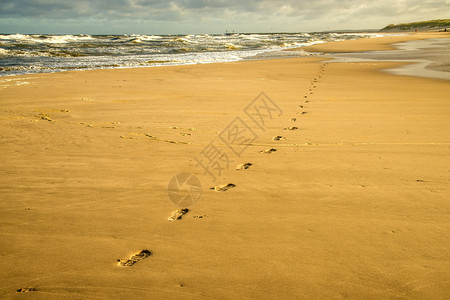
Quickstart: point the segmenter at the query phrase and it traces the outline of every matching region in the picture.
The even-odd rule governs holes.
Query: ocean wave
[[[36,57],[77,57],[87,56],[89,55],[85,54],[75,51],[64,50],[44,51],[35,51],[13,50],[9,50],[0,48],[0,55],[15,57],[27,57],[31,58]]]
[[[50,36],[42,35],[34,35],[14,34],[9,35],[0,35],[0,39],[5,40],[20,42],[40,43],[57,44],[62,44],[66,43],[84,41],[94,39],[89,35],[48,35]]]
[[[225,46],[227,50],[235,50],[243,48],[241,47],[243,46],[232,44],[234,43],[226,43]]]
[[[139,38],[134,38],[132,39],[127,41],[127,43],[142,43],[143,41]]]
[[[0,76],[42,72],[53,72],[67,70],[78,70],[108,68],[149,67],[167,65],[199,64],[242,60],[254,56],[287,56],[281,50],[299,47],[312,44],[345,39],[356,39],[362,37],[375,37],[381,35],[377,33],[368,34],[362,33],[296,33],[282,34],[258,33],[254,34],[215,35],[207,34],[173,35],[148,35],[142,34],[120,35],[34,35],[18,34],[0,35]],[[307,55],[300,51],[296,51],[291,55]]]
[[[17,73],[19,74],[20,74],[24,71],[35,71],[44,69],[40,66],[0,66],[0,72],[7,72],[16,73],[18,72],[16,71],[21,71]],[[14,73],[13,75],[15,75]]]
[[[66,35],[62,36],[55,36],[48,38],[50,39],[45,40],[45,42],[52,43],[63,43],[74,42],[91,40],[93,39],[92,36],[88,35],[81,35],[77,36],[71,35]]]
[[[132,38],[131,41],[142,42],[153,41],[157,41],[164,38],[162,36],[154,35],[147,35],[131,34],[130,37]]]
[[[17,33],[18,34],[1,35],[0,34],[0,39],[5,40],[20,40],[27,39],[28,37],[28,35],[25,35]]]

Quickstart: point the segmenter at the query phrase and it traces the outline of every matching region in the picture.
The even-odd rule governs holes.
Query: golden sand
[[[303,50],[310,52],[336,53],[349,52],[378,51],[397,49],[392,44],[409,41],[436,38],[449,38],[449,33],[429,32],[419,32],[417,33],[395,33],[387,36],[369,39],[363,39],[331,42],[302,47]],[[295,48],[290,50],[296,50]]]
[[[138,298],[235,299],[252,298],[275,299],[375,298],[444,299],[450,294],[450,205],[449,198],[450,110],[448,81],[392,75],[380,71],[400,64],[381,62],[359,63],[328,63],[323,57],[312,57],[138,69],[104,70],[27,75],[0,79],[1,207],[0,257],[0,297],[10,298],[23,291],[41,298]],[[182,172],[196,174],[202,184],[201,197],[182,217],[170,222],[168,216],[180,209],[169,200],[167,190],[172,178]],[[249,146],[237,154],[227,147],[226,128],[241,120],[254,135]],[[260,127],[244,111],[262,91],[279,107]],[[406,37],[371,39],[339,43],[345,51],[391,48],[384,44],[419,37],[411,35]],[[198,161],[212,146],[222,149],[222,169],[215,179],[205,174]],[[234,186],[218,193],[215,186]],[[313,47],[337,47],[337,42]],[[235,167],[250,163],[247,169]]]

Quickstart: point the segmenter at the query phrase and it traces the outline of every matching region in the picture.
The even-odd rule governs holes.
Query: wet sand
[[[403,65],[398,62],[329,62],[329,56],[187,66],[55,73],[0,78],[1,207],[0,216],[1,297],[11,298],[23,293],[36,298],[186,298],[190,299],[281,298],[406,298],[445,299],[450,294],[449,199],[450,109],[448,80],[396,75],[380,71]],[[183,212],[169,200],[167,189],[173,177],[183,171],[199,177],[202,189],[200,199]],[[372,39],[321,46],[352,51],[391,48],[385,44],[402,42],[406,37]],[[212,164],[207,175],[199,162]],[[180,193],[191,196],[185,186]]]
[[[411,41],[395,44],[393,45],[398,49],[395,51],[372,51],[361,53],[332,54],[333,59],[332,62],[369,62],[378,61],[401,62],[407,63],[405,65],[392,69],[386,70],[394,74],[426,77],[450,80],[450,50],[450,38],[439,38],[435,39],[431,39]]]

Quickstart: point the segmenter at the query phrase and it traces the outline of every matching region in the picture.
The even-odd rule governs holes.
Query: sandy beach
[[[21,298],[26,295],[37,299],[129,299],[279,299],[448,299],[450,292],[450,206],[449,199],[450,109],[448,80],[396,75],[381,71],[405,65],[400,62],[330,62],[327,56],[321,56],[243,61],[231,63],[128,69],[79,71],[0,77],[0,141],[1,145],[0,222],[0,298]],[[450,37],[445,33],[423,33],[316,45],[305,50],[333,53],[394,49],[389,44],[412,40]],[[170,221],[173,212],[186,206],[177,206],[168,198],[168,184],[179,173],[194,174],[201,182],[201,196],[179,220]],[[212,187],[233,184],[227,191],[214,191]],[[236,167],[247,163],[252,164],[246,169]]]

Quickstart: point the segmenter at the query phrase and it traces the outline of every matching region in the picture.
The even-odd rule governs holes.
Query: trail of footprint
[[[209,189],[211,189],[215,191],[226,191],[231,188],[235,187],[235,185],[230,183],[230,184],[216,186]],[[319,73],[318,77],[315,77],[311,82],[311,86],[309,89],[309,94],[313,94],[313,89],[317,87],[316,85],[319,77],[321,77]],[[249,163],[245,163],[237,166],[237,170],[244,170],[251,166],[253,164]],[[260,153],[270,154],[278,150],[272,148],[264,150],[260,151]],[[272,139],[275,141],[285,140],[286,138],[287,137],[279,136],[274,136]],[[292,126],[284,128],[284,130],[296,130],[299,128],[295,126]],[[308,113],[305,111],[300,111],[302,112],[297,112],[297,114],[303,114],[301,115]],[[295,118],[291,118],[290,121],[294,122],[298,120]],[[306,106],[302,105],[297,106],[302,109],[305,108],[305,107]],[[308,95],[304,95],[304,99],[308,99]],[[320,67],[322,71],[325,65],[324,64]],[[309,100],[305,100],[304,103],[309,103]]]
[[[150,256],[151,254],[152,253],[148,250],[144,249],[134,254],[127,259],[118,259],[117,261],[119,266],[122,266],[127,267],[132,266],[136,263]]]
[[[229,190],[230,188],[234,188],[235,186],[235,184],[230,183],[225,185],[220,185],[210,188],[212,190],[219,192],[221,192]]]
[[[173,212],[172,214],[173,215],[168,218],[169,221],[174,221],[181,220],[183,216],[189,212],[189,209],[185,208],[186,209],[179,209]]]
[[[310,85],[306,93],[303,97],[305,99],[303,103],[309,103],[308,96],[313,94],[313,90],[317,87],[319,82],[319,78],[321,78],[323,73],[324,73],[327,63],[325,63],[319,66],[319,74],[311,80]],[[296,130],[299,128],[294,126],[292,126],[284,128],[284,130]],[[274,140],[279,140],[284,139],[286,138],[279,136],[277,136],[272,139]],[[303,115],[309,113],[306,111],[300,111],[296,114]],[[299,105],[297,106],[301,109],[307,108],[303,105]],[[294,118],[289,119],[293,122],[294,122],[298,119],[295,118]],[[263,153],[267,153],[269,152],[265,152]]]

